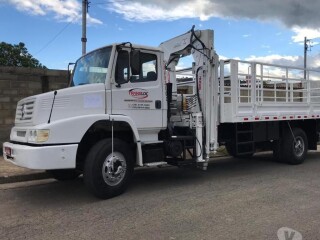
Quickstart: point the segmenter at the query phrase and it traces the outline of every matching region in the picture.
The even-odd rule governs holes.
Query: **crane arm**
[[[194,47],[194,43],[197,42],[200,44],[202,49],[210,49],[210,51],[213,47],[213,34],[208,34],[208,32],[213,32],[212,30],[208,30],[200,31],[201,30],[194,31],[194,25],[191,30],[186,33],[168,40],[160,44],[160,48],[163,50],[164,54],[164,60],[168,66],[170,64],[172,60],[178,58],[186,56],[191,54],[191,50],[196,47]]]

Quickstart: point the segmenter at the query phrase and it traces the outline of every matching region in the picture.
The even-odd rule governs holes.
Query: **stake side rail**
[[[221,123],[226,122],[243,122],[266,121],[314,119],[320,118],[320,71],[294,67],[244,61],[236,60],[220,60],[220,67],[219,85],[220,89],[220,101],[221,105],[220,109]],[[306,71],[306,78],[303,77]]]

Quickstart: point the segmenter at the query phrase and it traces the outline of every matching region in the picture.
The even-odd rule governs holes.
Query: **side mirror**
[[[140,61],[141,63],[140,55],[140,51],[138,50],[132,50],[130,53],[130,65],[132,73],[132,75],[140,75],[141,71],[140,66],[141,66]]]
[[[71,79],[73,72],[73,67],[71,70],[70,66],[74,66],[76,64],[74,63],[68,63],[68,69],[67,67],[68,71],[67,69],[68,73],[68,82],[70,87],[71,83],[72,79]]]

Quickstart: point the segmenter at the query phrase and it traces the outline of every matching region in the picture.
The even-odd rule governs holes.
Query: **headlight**
[[[34,142],[39,143],[46,142],[49,138],[50,130],[31,130],[29,131],[28,142]]]

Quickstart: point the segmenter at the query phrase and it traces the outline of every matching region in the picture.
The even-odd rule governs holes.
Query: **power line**
[[[74,18],[69,22],[50,40],[37,52],[33,55],[36,56],[44,50],[61,34],[65,31],[68,27],[78,16]],[[87,4],[87,12],[88,10],[89,4],[92,5],[104,5],[112,3],[123,3],[128,1],[126,0],[112,1],[108,0],[108,1],[93,3],[88,1]]]
[[[34,56],[38,55],[41,52],[49,46],[62,32],[66,30],[69,25],[73,22],[74,19],[75,21],[75,18],[73,19],[64,26],[53,38],[49,41],[37,52],[36,52]]]

